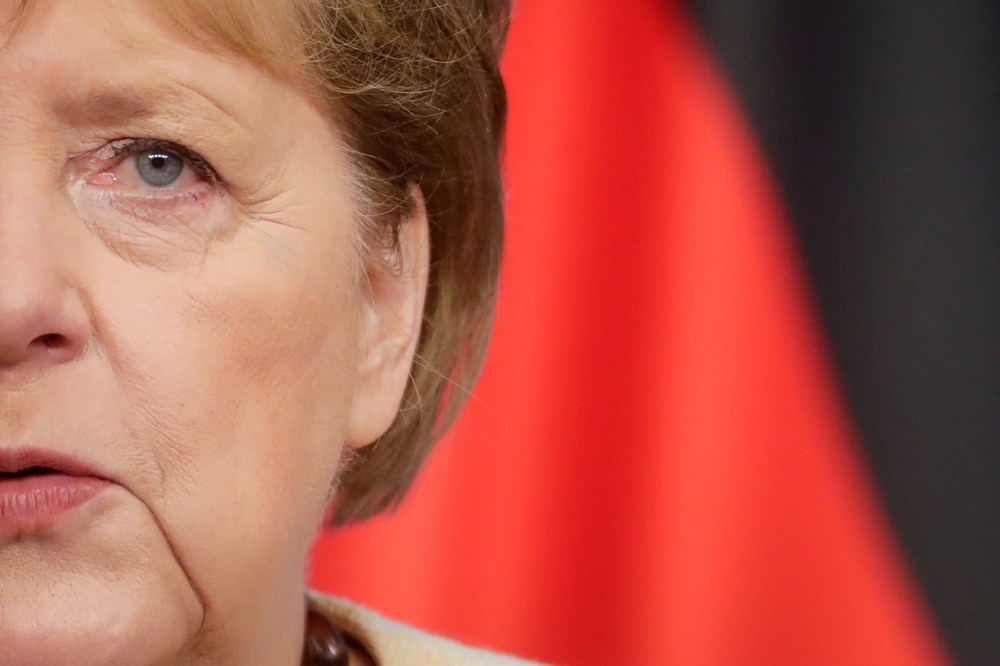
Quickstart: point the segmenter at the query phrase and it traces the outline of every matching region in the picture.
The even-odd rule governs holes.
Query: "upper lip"
[[[69,455],[57,451],[34,448],[5,449],[0,446],[0,473],[16,473],[31,468],[47,468],[70,476],[104,478],[104,476],[85,463]]]

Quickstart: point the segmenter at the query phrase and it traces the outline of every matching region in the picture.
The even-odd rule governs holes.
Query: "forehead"
[[[0,49],[15,40],[28,24],[39,21],[38,15],[64,16],[85,14],[127,32],[143,23],[157,22],[159,28],[169,30],[175,38],[181,38],[206,50],[243,56],[259,65],[276,70],[300,70],[309,61],[304,55],[303,16],[308,5],[296,0],[100,0],[0,0]],[[65,26],[72,32],[78,32],[82,27],[76,23]],[[297,72],[281,71],[285,75]]]
[[[55,117],[69,125],[114,124],[143,118],[172,107],[171,102],[185,102],[240,122],[250,116],[266,113],[275,93],[266,84],[273,83],[279,74],[257,60],[277,41],[264,34],[245,34],[244,54],[229,44],[223,24],[203,25],[191,23],[195,15],[193,0],[21,0],[0,2],[0,87],[10,98],[26,92],[47,99]],[[254,12],[253,3],[223,2],[216,3],[237,12],[238,5]],[[198,1],[198,6],[207,11],[214,3]],[[188,112],[178,106],[176,114]]]
[[[68,0],[35,2],[22,13],[9,12],[14,17],[3,23],[3,45],[0,49],[0,85],[8,97],[7,110],[11,111],[20,104],[41,104],[57,119],[71,125],[124,123],[151,115],[155,107],[166,101],[173,101],[199,89],[219,89],[216,73],[228,68],[224,62],[207,66],[206,56],[185,42],[182,34],[171,28],[150,3],[141,1],[87,4]]]

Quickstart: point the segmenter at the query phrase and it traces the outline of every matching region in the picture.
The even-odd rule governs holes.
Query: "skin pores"
[[[0,452],[46,451],[76,461],[110,483],[98,496],[43,528],[0,529],[0,663],[297,665],[301,648],[304,562],[335,475],[342,447],[367,444],[388,426],[398,405],[419,326],[426,258],[425,221],[417,214],[401,236],[408,274],[395,288],[371,288],[358,274],[355,216],[343,147],[334,127],[302,89],[234,56],[202,50],[140,0],[103,3],[58,0],[38,3],[14,35],[7,26],[0,66]]]

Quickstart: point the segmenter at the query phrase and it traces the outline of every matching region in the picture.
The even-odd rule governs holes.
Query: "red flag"
[[[445,440],[398,515],[323,538],[317,547],[313,584],[412,623],[462,640],[566,666],[637,664],[857,664],[946,666],[947,658],[906,566],[863,466],[781,207],[753,139],[684,11],[659,0],[524,0],[516,4],[505,66],[512,104],[507,158],[508,236],[495,338],[481,382],[454,432]]]

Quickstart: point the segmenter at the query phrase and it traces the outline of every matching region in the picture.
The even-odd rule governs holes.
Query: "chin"
[[[0,663],[21,666],[93,666],[104,665],[127,666],[148,666],[172,663],[183,647],[180,643],[175,644],[159,630],[170,630],[167,625],[153,622],[138,609],[126,607],[120,598],[98,599],[82,603],[25,609],[19,604],[0,613]]]
[[[200,606],[157,528],[142,510],[109,493],[100,504],[72,520],[43,531],[6,538],[0,545],[0,664],[22,666],[148,666],[178,663],[200,620]]]

